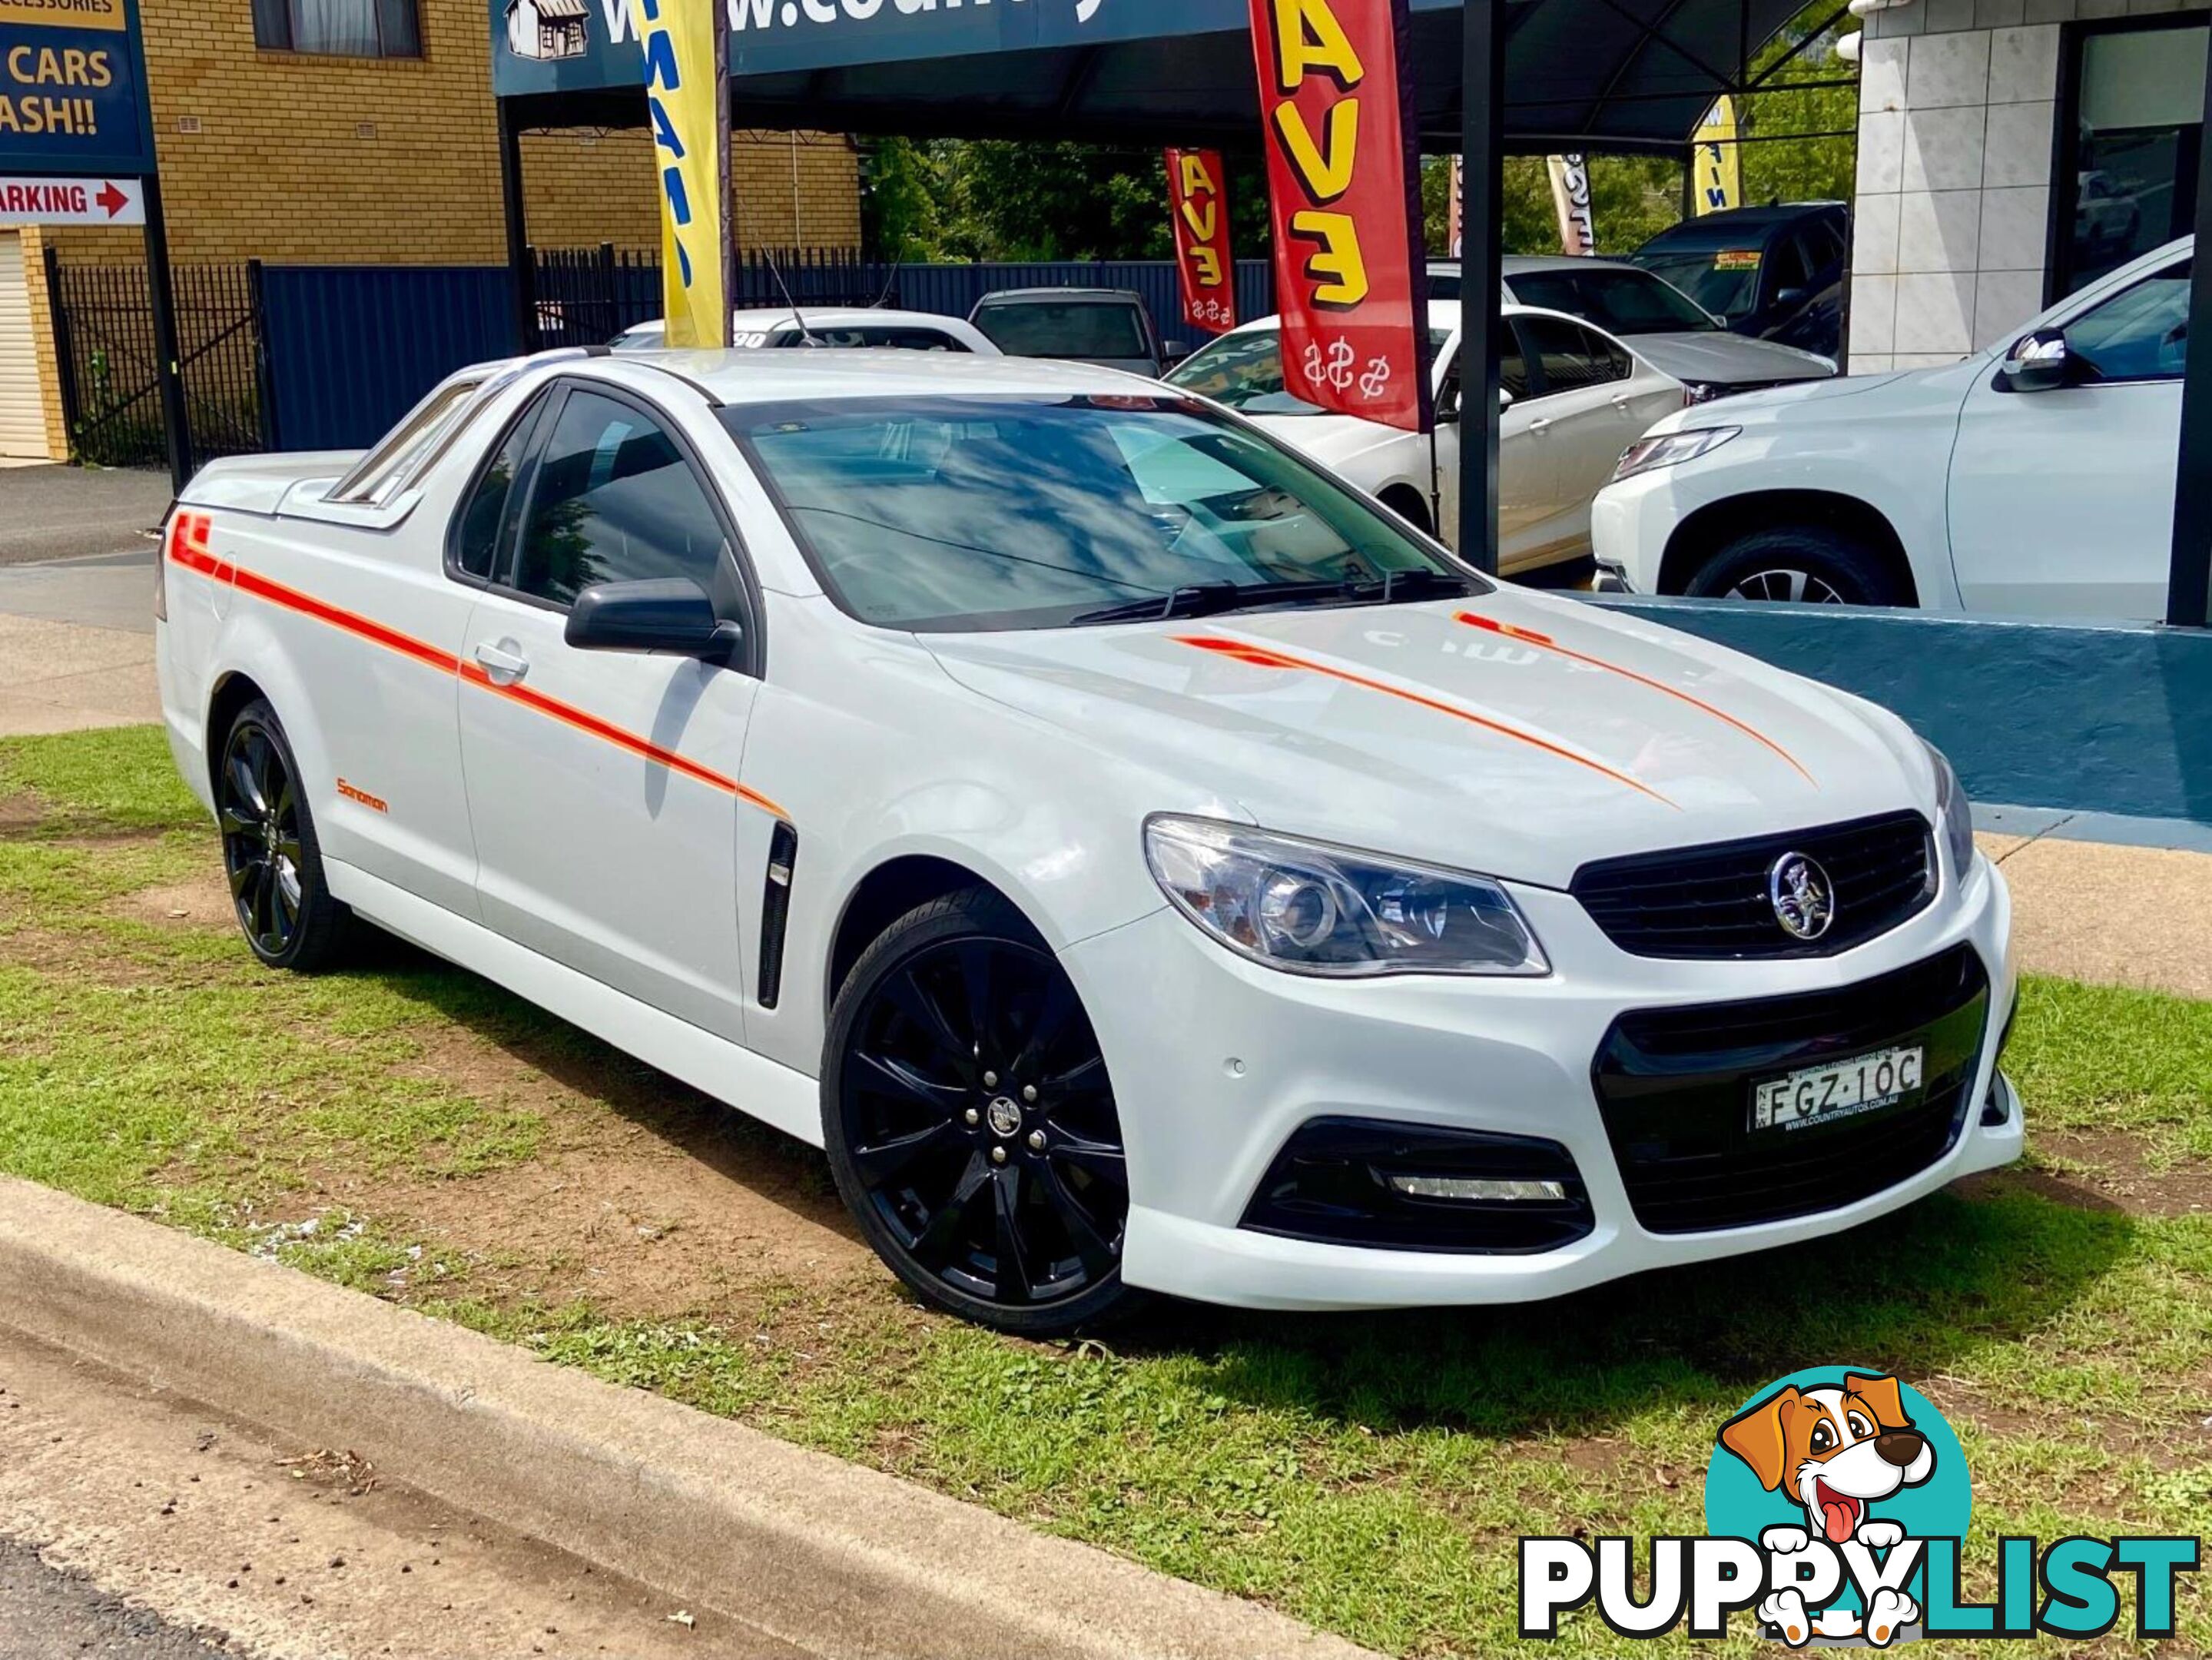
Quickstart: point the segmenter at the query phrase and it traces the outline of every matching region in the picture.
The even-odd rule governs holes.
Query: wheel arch
[[[872,866],[848,893],[834,928],[825,964],[822,1006],[825,1031],[830,1009],[866,948],[898,918],[919,906],[963,888],[981,888],[992,891],[1018,912],[1042,941],[1048,938],[1028,906],[1007,885],[973,866],[941,854],[908,852],[894,855]]]
[[[1904,543],[1887,514],[1862,498],[1837,491],[1798,489],[1760,490],[1727,497],[1698,508],[1681,521],[1670,535],[1659,573],[1658,593],[1681,595],[1703,562],[1735,538],[1753,530],[1777,528],[1788,524],[1812,524],[1845,532],[1863,543],[1898,584],[1908,605],[1921,605],[1920,587]]]
[[[1375,493],[1376,500],[1407,519],[1425,535],[1436,533],[1428,500],[1413,483],[1401,479],[1386,483]]]
[[[210,787],[220,789],[216,773],[221,764],[224,741],[238,714],[254,701],[267,701],[267,695],[256,679],[244,670],[233,669],[216,676],[208,704],[205,755]]]

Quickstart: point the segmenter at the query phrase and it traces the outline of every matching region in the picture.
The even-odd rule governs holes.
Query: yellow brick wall
[[[253,41],[250,0],[165,0],[144,8],[148,73],[173,258],[179,262],[257,257],[275,262],[499,263],[505,258],[495,111],[490,93],[488,14],[483,0],[417,0],[424,55],[414,59],[374,59],[258,51]],[[650,246],[659,240],[649,146],[641,131],[530,134],[523,143],[529,233],[538,246]],[[812,133],[799,136],[800,240],[823,246],[859,242],[857,156],[848,140]],[[792,241],[791,143],[781,135],[738,135],[732,147],[741,236]],[[64,258],[136,258],[136,235],[101,231],[58,232]]]

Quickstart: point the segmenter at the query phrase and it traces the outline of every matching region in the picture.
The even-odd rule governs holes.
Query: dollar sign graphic
[[[1348,341],[1339,337],[1329,349],[1327,378],[1330,386],[1341,392],[1352,383],[1354,351]]]
[[[1309,341],[1303,355],[1303,364],[1308,384],[1316,384],[1323,378],[1322,374],[1320,349],[1317,342]]]
[[[1390,367],[1386,358],[1378,356],[1371,359],[1365,373],[1360,377],[1359,388],[1364,398],[1371,400],[1380,397],[1390,380],[1391,375]]]

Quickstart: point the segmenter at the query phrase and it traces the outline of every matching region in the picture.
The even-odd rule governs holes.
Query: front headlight
[[[1952,766],[1942,751],[1923,741],[1936,771],[1939,826],[1954,877],[1963,881],[1975,853],[1971,805]]]
[[[1550,970],[1539,941],[1502,885],[1477,875],[1405,862],[1209,819],[1160,815],[1146,821],[1146,852],[1152,873],[1176,908],[1231,949],[1272,967],[1314,976],[1356,976],[1413,972],[1472,975],[1543,975]]]
[[[1676,465],[1702,456],[1740,434],[1741,428],[1715,427],[1648,436],[1630,446],[1621,455],[1612,478],[1615,482],[1660,467]]]

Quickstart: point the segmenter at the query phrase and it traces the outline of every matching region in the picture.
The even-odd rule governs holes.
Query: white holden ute
[[[196,477],[166,525],[157,654],[167,732],[181,772],[213,817],[246,942],[274,968],[321,969],[364,923],[411,940],[824,1152],[859,1227],[908,1286],[941,1309],[1029,1335],[1098,1322],[1142,1291],[1279,1310],[1470,1304],[1547,1297],[1638,1270],[1768,1250],[1863,1223],[2020,1152],[2022,1117],[1997,1064],[2015,993],[2005,885],[1971,842],[1968,807],[1945,761],[1879,708],[1637,619],[1493,583],[1258,428],[1198,398],[1105,369],[1006,358],[860,351],[549,356],[462,372],[367,453],[224,460]]]

